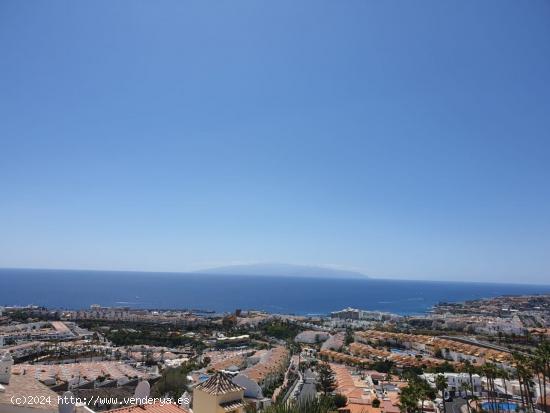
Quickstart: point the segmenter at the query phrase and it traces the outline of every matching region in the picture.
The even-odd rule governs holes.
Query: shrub
[[[335,407],[338,408],[344,407],[347,405],[347,401],[348,401],[346,396],[338,393],[334,395],[334,399],[333,399]]]

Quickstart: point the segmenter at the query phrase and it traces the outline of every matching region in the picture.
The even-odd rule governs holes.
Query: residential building
[[[234,383],[229,375],[218,371],[217,373],[204,382],[198,384],[193,391],[193,413],[244,413],[245,402],[244,399],[244,388]]]
[[[464,373],[441,373],[447,380],[447,386],[445,397],[465,396],[466,394],[465,386],[469,386],[473,385],[473,394],[480,397],[482,389],[480,376],[474,373],[470,379],[470,374]],[[426,373],[420,376],[425,379],[429,383],[431,387],[435,388],[436,386],[435,381],[438,374],[430,373]],[[468,390],[468,394],[470,394],[471,390]]]

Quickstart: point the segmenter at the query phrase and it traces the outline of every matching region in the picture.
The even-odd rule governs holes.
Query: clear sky
[[[378,0],[286,1],[30,1],[0,1],[0,267],[77,268],[184,271],[234,263],[263,262],[333,265],[380,277],[492,281],[550,282],[550,1],[382,1]]]

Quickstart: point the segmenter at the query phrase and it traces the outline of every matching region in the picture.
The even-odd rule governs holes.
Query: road
[[[317,394],[316,383],[316,378],[314,373],[309,368],[304,374],[304,383],[298,398],[300,402],[315,398]]]
[[[509,353],[513,352],[508,348],[490,343],[479,341],[475,339],[467,337],[455,336],[439,336],[439,338],[450,340],[470,345],[473,345],[481,347],[504,352]],[[521,353],[525,355],[527,353]]]
[[[453,401],[449,402],[445,402],[446,413],[462,413],[461,407],[465,405],[466,404],[466,400],[462,398],[454,398]]]

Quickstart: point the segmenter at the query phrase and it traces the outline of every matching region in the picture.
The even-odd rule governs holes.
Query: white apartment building
[[[473,394],[477,396],[481,395],[482,388],[480,375],[474,374],[470,381],[470,375],[466,373],[440,373],[446,378],[448,387],[445,392],[445,398],[459,396],[467,396],[463,386],[465,385],[470,386],[472,381],[473,387]],[[437,374],[431,373],[426,373],[420,376],[424,379],[434,388],[436,387],[435,382]],[[468,395],[470,395],[472,391],[468,390]]]

